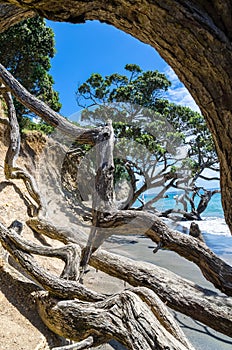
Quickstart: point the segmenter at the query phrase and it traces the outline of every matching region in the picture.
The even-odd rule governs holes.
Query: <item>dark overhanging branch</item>
[[[199,175],[199,178],[204,179],[202,180],[213,181],[213,180],[216,181],[220,181],[220,178],[218,177],[209,177],[211,178],[201,175]]]

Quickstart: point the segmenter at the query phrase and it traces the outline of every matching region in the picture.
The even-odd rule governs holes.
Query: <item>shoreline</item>
[[[113,253],[125,256],[135,260],[145,261],[167,269],[182,277],[190,280],[203,287],[219,293],[222,293],[215,289],[213,285],[204,278],[199,268],[193,263],[179,256],[173,252],[165,250],[160,250],[155,254],[153,254],[152,250],[156,245],[146,237],[131,236],[118,236],[118,244],[116,238],[113,239],[113,243],[107,242],[107,250]],[[231,350],[232,346],[232,338],[218,332],[183,314],[171,310],[174,316],[196,350]],[[92,287],[112,293],[125,288],[124,282],[104,274],[104,275],[92,271],[91,282]],[[107,350],[113,349],[122,350],[126,349],[117,343],[114,343],[114,346],[109,345],[105,345],[96,349]],[[232,246],[231,251],[227,258],[229,264],[232,265]],[[222,258],[224,256],[218,255]]]

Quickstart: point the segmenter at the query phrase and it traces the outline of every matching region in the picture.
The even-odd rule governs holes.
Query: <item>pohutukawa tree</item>
[[[54,248],[28,242],[21,236],[22,226],[17,221],[8,227],[0,224],[0,239],[3,246],[31,277],[42,287],[43,291],[37,293],[37,303],[40,316],[49,328],[60,335],[78,342],[77,348],[86,348],[104,343],[113,338],[118,340],[129,349],[193,349],[167,309],[165,305],[188,315],[225,334],[231,336],[232,315],[231,310],[232,278],[232,268],[217,256],[202,242],[193,237],[170,230],[155,214],[130,210],[120,210],[115,207],[113,191],[113,130],[111,124],[96,128],[82,129],[70,123],[28,92],[0,65],[1,90],[8,108],[8,118],[10,129],[10,145],[5,160],[5,175],[7,179],[22,179],[25,183],[32,200],[30,213],[31,217],[26,223],[32,230],[63,242],[62,248]],[[222,172],[223,203],[228,224],[232,227],[231,202],[231,129],[226,127],[230,125],[231,109],[231,31],[230,2],[210,2],[190,1],[144,2],[143,11],[140,3],[111,2],[94,1],[90,3],[79,1],[52,2],[44,1],[11,1],[4,0],[0,13],[0,28],[4,29],[25,16],[34,16],[35,11],[50,19],[77,22],[82,22],[87,19],[99,19],[115,25],[124,30],[157,47],[166,59],[175,69],[197,100],[212,132],[219,158]],[[94,204],[90,217],[92,224],[90,235],[84,244],[80,243],[79,237],[82,233],[61,229],[45,218],[46,209],[44,201],[33,177],[15,164],[20,144],[18,128],[11,93],[27,108],[64,133],[80,143],[95,147],[97,151],[95,182]],[[108,236],[116,232],[122,234],[140,234],[142,230],[154,242],[174,251],[183,257],[197,264],[205,277],[227,296],[215,294],[154,265],[136,262],[97,249]],[[104,295],[91,290],[81,283],[87,263],[127,282],[131,285],[120,293],[112,295]],[[38,265],[33,258],[34,254],[60,258],[66,264],[60,277],[50,274]],[[182,298],[184,290],[186,298]],[[34,288],[38,291],[38,285]]]
[[[55,248],[32,243],[21,237],[22,225],[18,222],[13,222],[8,228],[0,224],[0,237],[2,245],[31,277],[45,289],[47,293],[37,291],[37,301],[39,314],[44,322],[51,330],[64,337],[78,342],[79,348],[86,348],[107,342],[111,339],[116,339],[129,349],[150,349],[170,347],[174,349],[194,349],[189,342],[164,304],[191,316],[221,332],[230,336],[232,316],[228,302],[223,296],[211,297],[211,292],[189,282],[149,264],[145,268],[143,263],[136,262],[98,249],[107,238],[113,234],[138,234],[142,232],[159,246],[173,250],[185,258],[197,264],[206,278],[217,288],[229,296],[232,294],[231,267],[218,257],[202,242],[197,239],[171,230],[155,215],[144,211],[122,210],[117,208],[114,197],[114,163],[113,158],[114,134],[111,122],[102,127],[82,129],[70,123],[24,89],[21,85],[4,67],[0,66],[3,97],[8,107],[8,119],[10,128],[10,144],[5,160],[5,179],[23,179],[31,199],[30,206],[30,218],[26,223],[33,231],[63,242],[62,248]],[[11,91],[21,103],[76,142],[96,148],[96,162],[94,186],[92,197],[92,210],[87,219],[92,223],[88,239],[82,240],[81,228],[76,232],[65,230],[52,223],[46,215],[46,202],[32,175],[15,165],[20,145],[20,134],[14,107],[11,96]],[[120,293],[112,295],[100,294],[86,287],[82,280],[88,264],[128,282],[132,285]],[[66,262],[61,276],[51,275],[34,261],[32,254],[58,258]],[[165,278],[172,279],[167,296],[167,286],[161,287]],[[180,298],[179,290],[188,289],[187,298]],[[80,205],[79,215],[85,216],[85,212]],[[200,313],[196,311],[200,308],[205,311]],[[62,191],[61,187],[55,190]]]
[[[76,93],[78,106],[84,108],[81,114],[83,122],[92,125],[104,125],[108,118],[112,119],[115,136],[114,158],[115,166],[115,183],[123,181],[128,183],[126,197],[128,199],[118,205],[124,209],[130,209],[138,199],[142,203],[138,210],[147,209],[152,210],[155,203],[165,196],[167,191],[177,189],[182,190],[183,194],[179,196],[178,201],[183,209],[170,208],[163,213],[155,213],[161,215],[170,216],[174,213],[191,220],[201,220],[200,214],[204,212],[212,196],[219,191],[210,191],[198,186],[196,182],[200,179],[207,180],[210,185],[210,180],[220,179],[216,176],[219,171],[218,159],[211,135],[203,118],[200,114],[186,107],[168,102],[164,94],[171,84],[164,74],[154,71],[143,71],[138,65],[128,64],[124,67],[128,75],[122,75],[117,73],[104,77],[97,73],[93,74],[82,84],[78,88]],[[153,197],[146,203],[141,200],[141,195],[149,190],[154,192]],[[81,182],[85,192],[91,191],[88,185],[89,180],[84,175]],[[76,144],[76,150],[69,154],[72,159],[75,152],[83,157],[83,150],[78,149]],[[206,170],[214,171],[212,177],[203,175]],[[195,200],[201,196],[201,201],[197,206]],[[77,171],[76,167],[80,168],[78,161],[78,165],[73,164],[73,168]],[[83,197],[87,198],[87,192]]]

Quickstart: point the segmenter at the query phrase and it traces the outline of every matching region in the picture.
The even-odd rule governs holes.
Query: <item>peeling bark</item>
[[[46,325],[52,330],[58,331],[60,335],[73,339],[77,341],[86,338],[90,335],[93,337],[95,346],[108,341],[113,338],[117,340],[131,350],[150,350],[159,349],[192,350],[194,349],[185,339],[181,338],[182,342],[178,340],[161,325],[154,315],[149,307],[134,293],[128,290],[112,296],[106,299],[102,302],[92,303],[85,303],[78,301],[60,301],[43,294],[40,294],[37,301],[40,315]],[[166,314],[169,313],[168,317],[172,317],[166,308]],[[153,304],[155,299],[152,299]]]

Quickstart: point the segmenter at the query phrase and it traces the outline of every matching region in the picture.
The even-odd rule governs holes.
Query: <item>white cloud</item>
[[[185,106],[191,108],[191,109],[200,113],[200,109],[199,108],[190,94],[183,84],[180,82],[177,76],[171,67],[168,66],[165,70],[164,72],[168,79],[171,81],[172,85],[169,89],[166,94],[166,98],[171,102]]]

